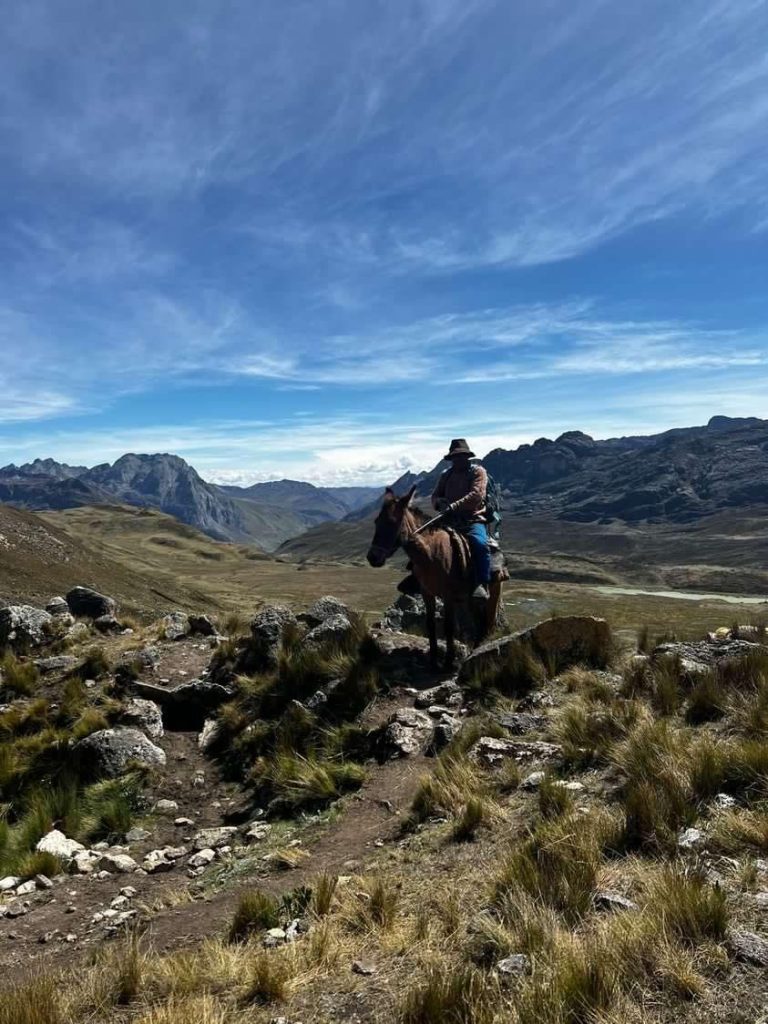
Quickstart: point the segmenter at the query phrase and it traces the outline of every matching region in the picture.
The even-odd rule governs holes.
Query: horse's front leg
[[[443,610],[446,651],[446,662],[445,666],[446,670],[452,670],[455,665],[455,611],[453,603],[445,598]]]
[[[487,603],[485,629],[478,642],[481,642],[493,633],[496,627],[502,593],[502,582],[496,575],[489,586],[490,598]]]
[[[425,594],[424,599],[425,603],[427,632],[429,641],[429,652],[430,662],[433,668],[438,667],[438,651],[436,627],[436,600],[434,596]]]

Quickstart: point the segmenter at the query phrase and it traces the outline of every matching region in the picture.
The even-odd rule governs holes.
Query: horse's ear
[[[387,497],[394,497],[394,493],[393,489],[389,486],[385,486],[385,492],[384,492]]]
[[[413,485],[409,490],[400,500],[403,507],[408,507],[417,489],[417,485]]]

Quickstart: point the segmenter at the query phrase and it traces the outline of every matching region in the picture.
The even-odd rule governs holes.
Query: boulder
[[[0,880],[0,893],[6,893],[16,889],[17,886],[21,884],[22,880],[20,877],[14,876],[6,876]]]
[[[611,636],[609,626],[605,620],[589,616],[565,616],[551,618],[526,629],[487,642],[477,647],[462,664],[458,682],[466,682],[476,674],[504,663],[511,646],[521,644],[529,649],[547,666],[558,672],[572,665],[583,663],[597,667],[604,667],[611,648]]]
[[[162,618],[161,623],[162,635],[167,640],[173,641],[181,639],[188,635],[190,631],[190,625],[188,615],[180,611],[174,611],[167,614]]]
[[[66,594],[66,601],[70,611],[73,615],[95,619],[108,615],[114,616],[117,611],[117,602],[111,597],[101,594],[92,588],[76,586]]]
[[[215,859],[216,855],[214,850],[209,848],[203,848],[203,849],[194,854],[189,858],[188,865],[193,868],[203,868],[207,866]]]
[[[201,614],[201,615],[188,615],[189,631],[193,634],[201,636],[213,636],[217,635],[217,629],[213,621],[209,616]]]
[[[378,626],[385,631],[400,632],[417,632],[424,635],[427,629],[426,610],[424,599],[421,595],[415,595],[399,594],[393,603],[386,610]],[[443,602],[438,599],[436,603],[436,622],[441,623],[444,617],[443,608]]]
[[[133,666],[140,671],[146,671],[153,672],[160,660],[160,652],[155,646],[145,646],[143,647],[125,651],[120,655],[117,666]]]
[[[389,683],[409,683],[424,677],[431,677],[434,670],[430,660],[428,641],[426,637],[402,633],[387,632],[382,630],[372,630],[370,636],[377,667],[382,678]],[[461,658],[466,655],[466,648],[456,643],[457,657]],[[439,640],[438,647],[439,655],[445,658],[445,643]]]
[[[41,838],[36,845],[36,851],[50,854],[67,863],[77,854],[86,849],[78,842],[67,838],[61,831],[54,829]]]
[[[490,737],[480,737],[470,749],[469,755],[481,763],[491,768],[499,766],[504,760],[511,758],[518,762],[527,762],[539,760],[550,761],[556,760],[561,756],[562,750],[560,746],[544,742],[501,739]]]
[[[117,634],[121,633],[123,628],[119,621],[112,615],[104,615],[94,619],[94,626],[101,634]]]
[[[123,853],[111,853],[107,852],[100,856],[96,865],[96,870],[105,870],[111,873],[131,873],[137,871],[139,866],[136,861],[128,855]]]
[[[155,804],[153,808],[154,812],[163,815],[176,815],[180,807],[176,801],[168,799],[160,799]]]
[[[313,628],[336,616],[341,616],[348,619],[350,614],[349,608],[338,599],[327,594],[317,600],[304,612],[298,615],[298,620]]]
[[[337,644],[342,645],[354,628],[346,615],[338,614],[329,617],[309,631],[303,641],[304,646],[317,648],[326,645]]]
[[[130,683],[131,691],[141,698],[155,702],[161,708],[164,728],[172,730],[197,731],[201,730],[207,718],[226,701],[231,700],[234,694],[234,688],[206,679],[194,679],[172,688],[166,688],[153,684],[137,681]]]
[[[385,759],[408,756],[422,752],[433,731],[433,722],[426,713],[405,706],[395,711],[373,740],[380,756]]]
[[[52,616],[56,618],[70,615],[70,609],[64,597],[56,596],[51,599],[45,607],[45,610]]]
[[[31,649],[42,646],[51,639],[53,617],[46,611],[27,605],[11,605],[0,609],[0,649],[8,647],[17,652],[22,653]]]
[[[434,756],[440,753],[458,734],[463,726],[464,721],[449,714],[442,714],[434,726],[431,737],[426,745],[425,753],[430,756]]]
[[[204,829],[197,833],[193,839],[192,843],[194,851],[199,851],[207,848],[216,849],[231,842],[237,833],[238,829],[234,826],[224,826],[216,828],[210,828]]]
[[[125,705],[120,716],[120,724],[131,728],[138,729],[151,739],[161,739],[164,733],[161,707],[155,702],[140,698],[130,698]]]
[[[132,762],[154,767],[164,766],[166,762],[165,752],[153,743],[140,730],[129,728],[115,728],[96,731],[77,743],[75,747],[95,774],[101,777],[114,778],[124,773]]]
[[[700,848],[704,843],[705,839],[704,833],[699,829],[691,827],[684,830],[678,838],[678,848],[685,850]]]
[[[266,607],[256,615],[250,623],[251,639],[247,648],[248,660],[253,671],[265,671],[276,668],[281,646],[286,629],[297,624],[297,620],[291,610],[283,606],[275,605]]]
[[[445,682],[421,691],[416,695],[414,703],[416,708],[425,709],[433,705],[450,704],[462,704],[462,689],[455,680],[449,680]]]

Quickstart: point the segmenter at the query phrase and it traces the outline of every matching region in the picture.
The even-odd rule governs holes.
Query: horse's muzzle
[[[383,567],[386,561],[387,554],[384,550],[378,547],[372,546],[367,553],[367,561],[371,566],[376,568]]]

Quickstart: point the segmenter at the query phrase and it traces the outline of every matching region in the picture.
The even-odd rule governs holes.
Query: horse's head
[[[372,567],[382,567],[385,563],[395,552],[403,540],[402,533],[403,520],[416,489],[415,485],[403,497],[397,497],[391,488],[387,488],[381,509],[375,521],[375,530],[373,539],[367,554],[367,560]]]

